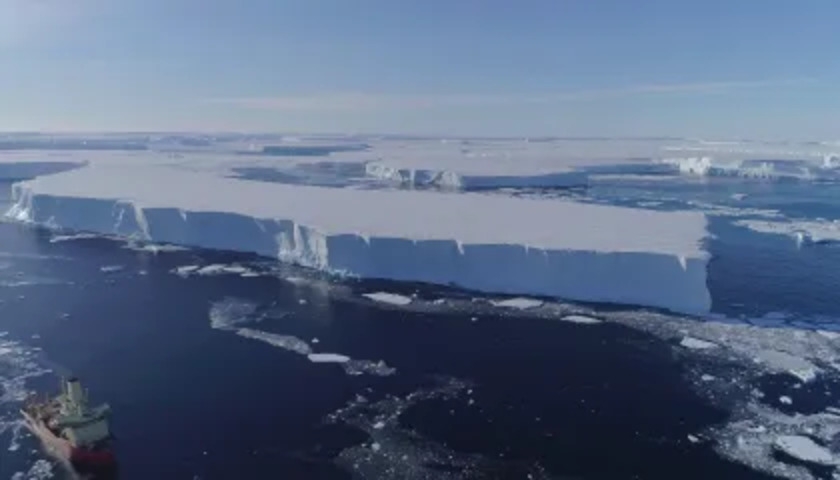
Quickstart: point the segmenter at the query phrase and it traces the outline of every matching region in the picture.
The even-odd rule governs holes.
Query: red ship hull
[[[22,411],[27,428],[40,440],[49,454],[62,462],[75,473],[84,477],[98,480],[117,479],[117,464],[116,457],[108,444],[99,445],[95,448],[82,448],[74,446],[65,439],[57,435],[41,421],[32,417],[26,411]]]

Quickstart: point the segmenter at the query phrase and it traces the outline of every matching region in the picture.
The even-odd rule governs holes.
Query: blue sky
[[[837,33],[840,3],[835,0],[690,1],[669,0],[0,0],[0,130],[211,130],[329,132],[378,132],[468,135],[681,135],[686,136],[839,139],[840,135],[840,38]]]

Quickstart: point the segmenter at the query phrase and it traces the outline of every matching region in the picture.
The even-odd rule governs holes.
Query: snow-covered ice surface
[[[56,228],[123,236],[151,242],[250,252],[340,274],[372,278],[427,282],[498,293],[533,294],[589,301],[645,305],[693,313],[707,312],[711,304],[706,285],[707,254],[701,246],[707,236],[705,215],[692,212],[662,212],[548,199],[531,199],[471,193],[453,194],[428,191],[348,189],[249,181],[228,177],[203,165],[193,171],[186,168],[194,164],[182,159],[175,168],[169,155],[146,153],[91,159],[89,166],[14,184],[14,204],[7,216]],[[199,195],[185,186],[197,184],[214,195]],[[645,282],[635,280],[639,271],[645,271]]]

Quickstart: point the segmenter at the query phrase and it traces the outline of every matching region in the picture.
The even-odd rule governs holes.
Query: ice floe
[[[376,292],[374,293],[369,293],[362,295],[365,297],[376,302],[399,306],[404,306],[409,304],[412,302],[412,298],[402,295],[393,293],[381,292]]]
[[[573,323],[582,324],[598,324],[603,323],[603,320],[594,317],[583,315],[567,315],[560,318],[561,321],[569,322]]]
[[[501,300],[491,300],[490,303],[497,307],[525,310],[535,308],[542,306],[545,302],[541,300],[521,297],[513,298]]]
[[[836,242],[840,241],[840,221],[836,220],[827,220],[823,219],[809,220],[767,221],[762,220],[747,219],[734,222],[735,224],[760,233],[783,235],[790,237],[800,246],[806,243]]]
[[[797,435],[782,435],[777,438],[774,446],[783,452],[799,460],[825,465],[837,465],[838,459],[826,448],[818,444],[808,437]]]

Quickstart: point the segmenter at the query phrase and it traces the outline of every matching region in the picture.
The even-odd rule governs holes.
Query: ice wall
[[[283,206],[282,212],[267,218],[241,211],[191,207],[189,194],[171,207],[152,205],[131,195],[131,188],[144,184],[116,179],[98,188],[111,192],[118,184],[132,200],[109,198],[91,193],[69,193],[83,190],[79,183],[61,193],[62,182],[53,181],[53,190],[36,181],[16,183],[12,190],[14,205],[7,215],[21,221],[27,221],[58,228],[128,236],[146,240],[228,250],[250,252],[327,271],[363,277],[448,284],[487,292],[539,295],[586,301],[652,306],[688,313],[708,312],[711,301],[706,285],[707,255],[697,246],[705,234],[705,216],[689,214],[666,216],[627,209],[546,203],[555,213],[542,215],[551,229],[534,233],[505,232],[523,213],[495,208],[491,198],[485,211],[464,218],[460,225],[442,218],[420,230],[452,229],[454,238],[418,238],[409,231],[403,237],[392,234],[394,225],[370,227],[371,235],[339,227],[349,214],[362,224],[376,218],[370,205],[380,205],[379,216],[396,219],[404,194],[385,196],[386,192],[355,192],[297,187],[287,191],[275,186],[275,196],[261,196]],[[441,195],[409,196],[414,212],[403,211],[403,215],[428,216],[437,201],[458,211],[460,197],[475,202],[475,198],[459,194],[440,200]],[[355,201],[359,207],[338,214],[331,228],[309,224],[306,219],[331,209],[333,201],[347,204]],[[501,234],[474,236],[485,240],[458,242],[458,228],[472,221],[478,230],[496,228]],[[675,229],[688,229],[690,233],[683,233],[685,253],[657,242],[669,237],[667,230],[669,219]],[[549,234],[552,246],[529,247],[527,239]],[[226,193],[221,183],[218,190],[207,184],[209,194],[224,203]],[[300,203],[299,211],[282,200],[285,191]],[[532,212],[543,204],[514,203]],[[237,183],[238,188],[268,188],[272,186]],[[652,247],[633,251],[634,241],[647,243]],[[625,236],[623,248],[605,248],[609,240],[621,244]],[[563,234],[566,230],[567,247],[563,247]],[[418,222],[405,222],[405,230]],[[77,178],[86,172],[69,172]],[[165,196],[164,189],[157,189],[158,195]],[[578,231],[589,230],[583,238]],[[640,226],[638,219],[650,222]]]

